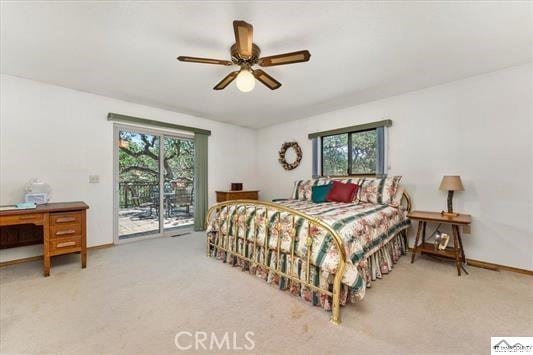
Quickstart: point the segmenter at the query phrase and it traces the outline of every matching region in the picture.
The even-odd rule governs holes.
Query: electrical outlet
[[[99,181],[99,175],[89,175],[89,183],[94,184],[95,184],[99,183],[100,179]]]
[[[464,225],[463,228],[463,234],[471,234],[471,229],[470,225]]]

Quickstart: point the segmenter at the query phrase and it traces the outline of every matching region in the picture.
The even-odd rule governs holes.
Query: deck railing
[[[137,207],[144,203],[150,203],[154,202],[154,193],[159,189],[159,183],[135,182],[119,182],[119,194],[120,208],[124,208]]]

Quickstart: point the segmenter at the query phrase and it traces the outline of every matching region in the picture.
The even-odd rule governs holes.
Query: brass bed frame
[[[253,258],[247,257],[238,251],[237,247],[239,231],[239,224],[235,223],[236,229],[235,246],[233,251],[229,245],[230,241],[229,228],[226,228],[227,233],[217,240],[217,243],[212,242],[208,233],[207,240],[207,256],[210,256],[210,250],[223,251],[238,258],[249,262],[251,266],[260,266],[284,278],[292,280],[314,291],[330,296],[332,300],[332,308],[331,323],[340,324],[340,299],[342,280],[346,263],[346,255],[341,236],[327,224],[320,219],[301,212],[275,203],[253,200],[232,200],[215,204],[210,207],[207,214],[206,225],[210,222],[214,212],[218,212],[224,207],[236,205],[240,207],[253,207],[257,212],[257,208],[265,208],[265,220],[264,224],[266,249],[268,249],[269,221],[269,212],[278,213],[279,218],[273,228],[278,228],[277,249],[276,247],[277,259],[275,267],[266,264],[266,257],[260,262],[257,257],[257,224],[254,223],[253,238]],[[332,236],[339,254],[339,261],[334,278],[332,291],[316,286],[310,282],[311,257],[313,240],[310,231],[312,225],[320,226]],[[306,241],[307,251],[306,269],[303,278],[293,276],[295,247],[296,229],[294,229],[296,216],[303,218],[308,224],[308,232]],[[286,212],[292,216],[291,245],[290,251],[291,259],[289,268],[290,275],[280,270],[281,239],[281,212]],[[401,202],[406,204],[407,211],[411,211],[412,204],[409,196],[405,191]],[[401,233],[405,240],[407,247],[407,231],[402,229]],[[230,221],[230,213],[227,217],[227,226]],[[239,216],[234,215],[234,223]],[[245,230],[245,241],[247,234]]]

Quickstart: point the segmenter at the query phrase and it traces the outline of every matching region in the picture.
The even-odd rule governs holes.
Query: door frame
[[[165,231],[164,224],[164,210],[164,198],[159,197],[159,230],[155,233],[124,239],[120,239],[119,230],[119,212],[120,208],[119,185],[119,166],[118,162],[119,156],[119,146],[118,148],[119,132],[122,130],[129,130],[135,133],[148,134],[158,136],[160,140],[159,149],[159,191],[164,193],[164,159],[161,158],[164,156],[164,137],[187,139],[194,140],[194,134],[186,132],[178,131],[154,129],[155,128],[119,123],[113,124],[113,238],[114,244],[119,244],[148,239],[171,236],[176,234],[176,231],[185,231],[192,230],[194,224],[188,226],[172,228],[172,230]]]

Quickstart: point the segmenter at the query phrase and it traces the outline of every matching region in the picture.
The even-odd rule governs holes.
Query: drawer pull
[[[56,221],[58,223],[65,223],[72,222],[76,221],[76,218],[74,217],[63,217],[61,218],[57,218]]]
[[[54,234],[57,235],[66,235],[75,234],[76,231],[74,229],[70,229],[68,230],[64,230],[58,231]]]
[[[20,215],[19,220],[32,220],[36,218],[35,216],[21,216]]]
[[[55,246],[58,248],[67,247],[76,245],[77,244],[73,241],[69,241],[71,242],[67,242],[59,243]]]

